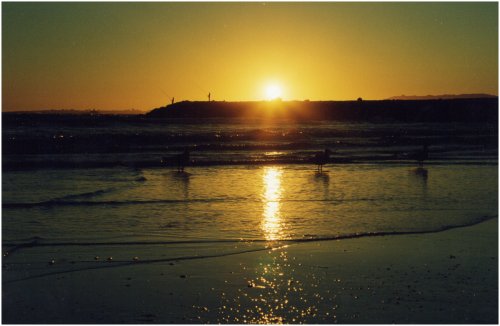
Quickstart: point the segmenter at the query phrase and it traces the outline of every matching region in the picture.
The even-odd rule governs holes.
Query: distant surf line
[[[158,160],[150,160],[126,162],[84,161],[78,162],[62,161],[57,162],[43,161],[30,162],[26,161],[4,162],[2,167],[4,171],[24,171],[54,169],[65,169],[69,170],[88,169],[113,168],[156,169],[176,168],[174,163],[161,163],[159,158]],[[188,168],[228,166],[267,166],[278,165],[282,166],[293,165],[311,165],[311,157],[305,157],[303,158],[286,159],[276,158],[263,159],[219,160],[195,160],[191,161]],[[415,165],[415,160],[396,159],[392,157],[384,156],[370,157],[339,157],[332,159],[329,165],[357,165],[362,164],[389,165],[401,165],[410,166]],[[479,158],[475,157],[471,158],[435,158],[426,163],[427,166],[454,165],[468,165],[489,166],[498,165],[497,157],[489,157]]]

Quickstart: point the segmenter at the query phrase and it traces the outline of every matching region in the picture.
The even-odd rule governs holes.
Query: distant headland
[[[427,95],[423,96],[417,95],[406,95],[394,96],[387,99],[389,100],[421,100],[444,99],[461,99],[484,98],[495,98],[498,96],[487,94],[480,93],[478,94],[455,94],[433,95]]]
[[[365,101],[360,98],[355,101],[250,101],[236,102],[214,101],[186,101],[174,103],[154,110],[146,114],[146,118],[157,119],[166,119],[175,118],[192,119],[217,118],[240,118],[287,119],[296,121],[315,120],[364,121],[396,121],[419,122],[443,122],[458,121],[473,122],[498,121],[498,97],[489,97],[487,98],[445,99],[417,100],[373,100]]]
[[[121,119],[159,120],[172,119],[188,120],[192,122],[213,118],[242,118],[275,120],[284,119],[298,122],[320,120],[383,122],[451,122],[455,121],[472,122],[498,122],[498,96],[483,94],[461,94],[455,95],[402,96],[384,100],[364,100],[360,98],[354,101],[285,101],[279,100],[263,101],[183,101],[174,103],[145,112],[133,109],[117,110],[78,110],[74,109],[25,111],[3,111],[4,121],[15,121],[25,115],[27,120],[35,114],[37,120],[47,119],[51,121],[64,119],[93,120],[111,119],[115,117]]]

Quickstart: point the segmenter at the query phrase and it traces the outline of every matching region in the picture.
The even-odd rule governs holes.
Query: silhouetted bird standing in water
[[[426,141],[423,145],[422,149],[414,153],[413,158],[417,160],[419,167],[412,171],[415,173],[415,174],[423,178],[424,181],[426,181],[428,177],[428,173],[427,169],[423,167],[424,161],[428,159],[428,144]]]
[[[422,167],[424,162],[424,161],[428,159],[428,145],[429,144],[425,143],[423,144],[423,148],[415,154],[415,157],[420,167]]]
[[[318,173],[322,173],[322,166],[327,163],[328,163],[331,152],[329,149],[325,149],[324,151],[316,153],[313,159],[313,163],[317,165],[318,165]]]
[[[188,150],[186,148],[182,154],[178,154],[176,157],[177,162],[178,172],[184,172],[184,169],[186,165],[188,165],[190,157],[190,154]]]

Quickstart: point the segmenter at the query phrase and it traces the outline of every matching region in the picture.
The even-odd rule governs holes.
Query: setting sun
[[[274,100],[282,97],[282,89],[280,85],[276,84],[268,84],[265,89],[265,96],[266,100]]]

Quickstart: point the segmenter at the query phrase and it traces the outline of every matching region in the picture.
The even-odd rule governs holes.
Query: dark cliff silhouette
[[[213,118],[250,118],[289,119],[297,121],[318,120],[361,121],[378,121],[427,122],[451,122],[455,121],[474,122],[498,121],[498,98],[482,98],[478,99],[421,100],[385,100],[371,101],[367,100],[357,101],[259,101],[237,102],[220,102],[216,101],[206,102],[196,102],[184,101],[153,110],[146,115],[147,118],[169,119],[174,118],[194,119]]]

